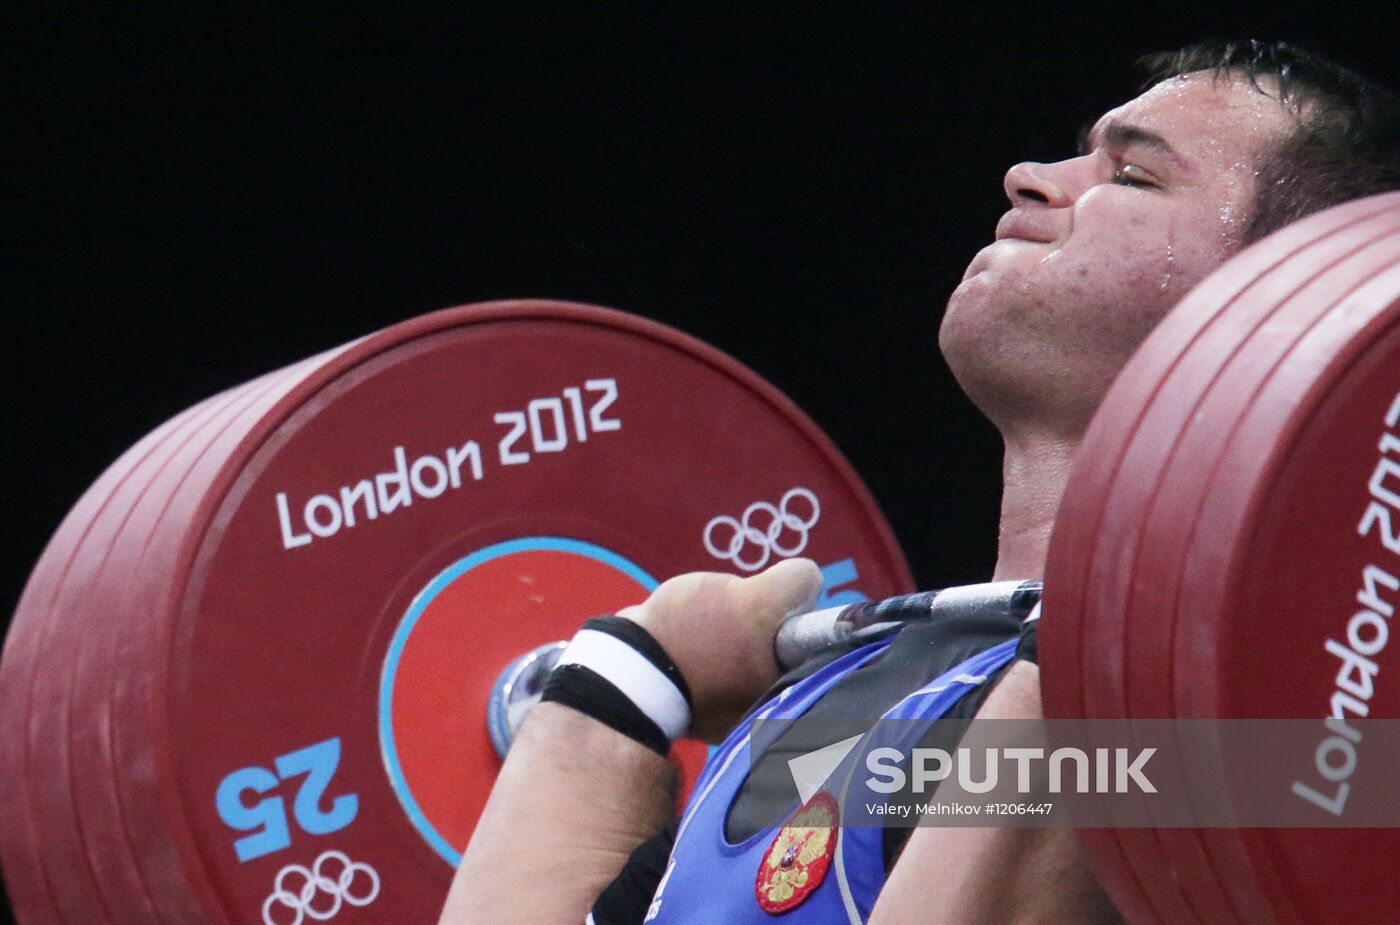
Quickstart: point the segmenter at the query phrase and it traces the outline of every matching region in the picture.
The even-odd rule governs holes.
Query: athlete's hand
[[[691,735],[706,741],[719,742],[739,718],[780,675],[771,649],[775,630],[786,617],[812,609],[824,582],[818,566],[809,559],[788,559],[748,579],[728,574],[700,572],[684,574],[663,582],[643,604],[621,610],[619,614],[644,626],[671,656],[692,690],[693,709]]]

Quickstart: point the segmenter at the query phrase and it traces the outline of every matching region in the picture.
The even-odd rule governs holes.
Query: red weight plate
[[[1048,629],[1042,630],[1045,704],[1048,716],[1122,716],[1126,711],[1124,676],[1127,667],[1118,654],[1127,652],[1122,610],[1092,608],[1106,599],[1121,601],[1129,573],[1123,556],[1131,557],[1136,544],[1110,541],[1099,545],[1103,559],[1096,561],[1094,552],[1106,513],[1150,502],[1154,481],[1125,476],[1124,457],[1132,445],[1150,465],[1169,452],[1183,419],[1180,385],[1164,386],[1184,357],[1199,361],[1230,342],[1217,337],[1214,346],[1194,351],[1222,322],[1219,316],[1270,267],[1287,264],[1284,272],[1305,278],[1319,266],[1299,269],[1292,259],[1317,240],[1385,210],[1384,204],[1366,203],[1314,218],[1309,228],[1291,228],[1246,252],[1192,293],[1157,331],[1119,379],[1089,433],[1059,517],[1051,553],[1045,610],[1053,616]],[[1113,832],[1084,833],[1084,840],[1117,902],[1134,920],[1153,921],[1159,918]],[[1143,850],[1144,860],[1160,857],[1162,846],[1157,843],[1134,846]],[[1180,897],[1168,895],[1165,904],[1175,915],[1181,911]],[[1101,662],[1082,659],[1086,650],[1106,656]],[[1169,881],[1148,864],[1145,877]],[[1158,408],[1151,427],[1143,408]],[[1144,622],[1143,615],[1134,611],[1135,632]],[[1120,494],[1111,502],[1106,500],[1111,488]],[[1105,587],[1095,587],[1095,580],[1111,582]],[[1092,573],[1110,562],[1107,572]],[[1158,887],[1156,902],[1165,901]]]
[[[64,664],[69,670],[54,675],[55,693],[62,689],[42,734],[43,748],[33,752],[28,774],[45,783],[36,793],[36,812],[51,821],[72,812],[76,822],[72,847],[60,853],[53,844],[45,844],[46,863],[73,866],[79,851],[84,872],[91,877],[111,921],[172,921],[152,904],[151,893],[139,875],[125,831],[102,823],[112,797],[92,803],[91,790],[114,793],[118,780],[105,770],[108,764],[102,742],[83,734],[84,725],[105,715],[104,700],[83,701],[85,696],[100,686],[99,666],[91,663],[90,648],[109,632],[121,631],[127,621],[118,618],[120,597],[111,588],[127,578],[110,572],[111,551],[129,541],[124,533],[134,513],[147,501],[171,458],[238,402],[242,389],[234,389],[207,403],[145,459],[114,496],[105,517],[94,523],[90,542],[76,550],[68,577],[53,598],[48,619],[66,626],[62,655],[54,650],[41,655],[42,665]],[[198,910],[185,908],[186,916]]]
[[[1299,290],[1376,232],[1354,227],[1393,207],[1393,202],[1355,203],[1300,224],[1249,250],[1193,292],[1124,372],[1090,433],[1061,513],[1051,555],[1046,610],[1053,615],[1043,648],[1047,715],[1073,715],[1087,707],[1090,715],[1172,715],[1171,679],[1194,679],[1182,660],[1199,648],[1178,647],[1176,666],[1162,666],[1163,634],[1173,621],[1162,605],[1171,599],[1178,571],[1169,565],[1189,528],[1213,445],[1199,436],[1237,421],[1270,346],[1287,346],[1331,298],[1376,268],[1375,249],[1345,269],[1332,270],[1327,284]],[[1114,896],[1135,921],[1178,921],[1179,904],[1167,916],[1153,910],[1141,891],[1152,890],[1161,904],[1163,880],[1180,885],[1205,921],[1251,921],[1260,896],[1213,872],[1229,869],[1229,858],[1205,858],[1194,833],[1161,830],[1155,836],[1121,831],[1088,835],[1085,840]],[[1079,664],[1078,641],[1116,635],[1127,661]],[[1107,695],[1089,703],[1065,669],[1065,661],[1084,672],[1084,687]],[[1222,537],[1207,529],[1192,553],[1209,558]],[[1201,627],[1200,606],[1179,609],[1192,626]],[[1198,395],[1218,384],[1209,407],[1199,406]],[[1134,636],[1123,634],[1126,613],[1133,614]],[[1178,444],[1181,429],[1192,422],[1198,430]],[[1239,336],[1254,336],[1254,346],[1239,348]],[[1172,473],[1162,474],[1163,462],[1176,462]],[[1169,869],[1161,865],[1163,852],[1171,856]],[[1154,519],[1144,518],[1155,503]]]
[[[1245,434],[1243,420],[1254,414],[1264,384],[1279,375],[1315,375],[1296,363],[1295,345],[1327,327],[1338,306],[1349,303],[1358,287],[1396,261],[1400,253],[1400,210],[1387,223],[1374,219],[1364,225],[1378,231],[1387,226],[1389,234],[1339,257],[1336,252],[1345,235],[1333,235],[1308,250],[1309,258],[1323,250],[1334,263],[1291,296],[1273,306],[1271,297],[1242,297],[1229,313],[1257,316],[1257,327],[1213,377],[1208,393],[1199,401],[1163,470],[1162,485],[1143,531],[1142,549],[1134,569],[1135,584],[1127,612],[1137,614],[1155,606],[1168,618],[1143,621],[1143,641],[1131,636],[1132,644],[1145,646],[1130,656],[1129,697],[1133,715],[1192,715],[1189,703],[1179,706],[1178,690],[1217,684],[1196,659],[1205,625],[1203,615],[1176,602],[1186,588],[1184,558],[1217,554],[1218,533],[1195,524],[1203,509],[1212,510],[1205,487],[1225,455],[1238,449],[1252,456],[1263,448]],[[1266,922],[1274,912],[1266,909],[1241,852],[1227,848],[1234,836],[1230,831],[1208,830],[1169,830],[1159,833],[1173,856],[1173,868],[1179,883],[1193,896],[1210,895],[1218,883],[1229,895],[1228,913],[1217,921]],[[1171,671],[1153,671],[1147,666],[1160,665],[1162,651],[1174,651]],[[1216,710],[1207,715],[1244,716]],[[1162,632],[1168,626],[1176,638]]]
[[[78,663],[77,649],[120,621],[113,612],[114,597],[97,591],[107,550],[120,540],[121,529],[168,453],[236,397],[243,387],[215,397],[171,419],[112,465],[67,517],[37,565],[19,607],[7,644],[3,673],[5,717],[23,721],[24,731],[9,739],[22,745],[4,753],[9,765],[3,779],[9,786],[4,805],[11,815],[3,827],[6,875],[16,911],[24,923],[59,921],[187,921],[196,912],[184,910],[183,919],[155,916],[133,876],[129,849],[121,829],[92,824],[80,806],[83,786],[113,788],[112,775],[98,771],[97,743],[70,744],[67,732],[75,686],[92,678]],[[77,715],[86,720],[100,711],[82,708]],[[73,764],[80,764],[81,774],[71,774]]]
[[[27,739],[34,712],[49,706],[30,697],[31,675],[39,652],[57,628],[38,618],[34,601],[50,597],[65,565],[64,556],[51,555],[41,558],[30,577],[10,627],[0,668],[0,733],[9,746],[0,751],[0,853],[13,909],[26,921],[53,921],[56,890],[52,876],[44,869],[39,825],[29,811],[29,779],[25,772]],[[152,434],[143,444],[133,448],[90,489],[60,525],[53,545],[68,547],[80,541],[95,510],[102,508],[113,482],[120,482],[121,470],[135,457],[141,455],[158,435]]]
[[[850,471],[797,411],[735,364],[666,329],[609,313],[511,306],[430,331],[412,331],[322,388],[314,402],[294,409],[259,453],[243,465],[199,550],[176,630],[168,747],[201,845],[232,907],[249,910],[276,903],[271,884],[289,862],[308,866],[329,847],[372,867],[379,885],[371,912],[380,920],[432,921],[495,769],[485,734],[485,703],[495,674],[515,655],[574,630],[580,616],[640,599],[653,578],[683,571],[759,563],[764,554],[810,554],[829,566],[844,562],[861,591],[876,597],[909,585],[884,526]],[[287,819],[288,835],[262,835],[228,797],[289,777],[304,763],[331,774],[319,813]],[[762,548],[732,548],[724,531],[732,518],[766,527],[783,498],[791,523]],[[239,651],[267,665],[255,688],[227,660]],[[362,485],[375,491],[378,512],[371,521]]]
[[[114,729],[110,721],[114,639],[135,633],[132,622],[111,618],[112,613],[131,612],[125,596],[133,586],[134,568],[129,554],[145,545],[153,520],[168,502],[171,486],[179,483],[192,461],[199,458],[211,441],[271,389],[294,372],[295,368],[267,376],[228,393],[218,409],[170,440],[166,452],[152,464],[116,534],[103,549],[92,552],[97,560],[90,577],[54,610],[78,626],[79,641],[62,731],[70,740],[66,761],[58,766],[52,788],[59,796],[73,799],[80,819],[84,846],[104,893],[112,899],[116,921],[178,922],[200,915],[178,870],[156,862],[162,853],[148,842],[141,852],[134,851],[132,829],[123,812],[122,786],[130,777],[117,773],[113,759]],[[138,908],[122,909],[120,903],[136,903]],[[94,774],[94,766],[107,769]]]
[[[159,630],[158,601],[169,580],[169,570],[148,558],[163,537],[180,534],[190,526],[188,511],[181,508],[182,495],[199,495],[222,468],[231,452],[261,418],[307,375],[334,354],[307,360],[247,384],[218,416],[208,421],[194,438],[174,448],[155,481],[132,512],[119,539],[107,552],[101,582],[91,597],[127,618],[109,623],[109,632],[92,639],[86,651],[92,662],[85,666],[90,703],[76,713],[89,740],[100,748],[108,773],[117,784],[115,801],[97,799],[104,827],[93,826],[95,839],[107,832],[121,839],[137,862],[141,883],[160,913],[160,921],[228,921],[211,887],[195,867],[186,867],[177,844],[181,816],[169,806],[173,796],[151,749],[152,730],[149,700],[138,701],[160,655],[153,641]],[[86,774],[81,777],[93,788],[99,785]]]
[[[1186,564],[1183,604],[1204,616],[1193,635],[1213,637],[1217,651],[1196,657],[1202,667],[1252,679],[1249,685],[1230,685],[1216,676],[1198,690],[1178,692],[1186,704],[1230,716],[1321,717],[1330,714],[1342,660],[1325,647],[1329,639],[1347,646],[1349,620],[1365,608],[1366,567],[1400,575],[1400,543],[1385,533],[1399,500],[1394,491],[1400,467],[1400,248],[1395,248],[1390,268],[1360,287],[1302,339],[1264,389],[1239,431],[1256,451],[1247,461],[1238,449],[1226,456],[1211,486],[1201,527],[1229,539],[1229,546],[1212,562],[1193,554]],[[1387,861],[1400,847],[1395,829],[1246,830],[1238,837],[1280,920],[1290,922],[1328,921],[1343,911],[1357,921],[1387,921],[1400,896],[1388,877]],[[1372,694],[1363,707],[1370,718],[1400,717],[1400,694],[1384,683],[1387,633],[1367,656],[1378,668]],[[1365,750],[1359,745],[1356,771],[1344,782],[1360,794],[1390,791],[1390,768],[1364,765]],[[1312,752],[1292,756],[1297,778],[1320,791],[1334,786],[1312,771]],[[1395,596],[1381,583],[1375,593],[1393,609]],[[1250,794],[1248,781],[1232,780],[1236,793]],[[1211,588],[1219,592],[1211,610],[1204,607]],[[1357,645],[1369,646],[1375,639],[1362,634]],[[1319,742],[1328,737],[1319,718]],[[1352,813],[1356,825],[1369,823]]]
[[[1165,380],[1161,402],[1147,410],[1143,432],[1154,437],[1134,442],[1120,471],[1124,480],[1149,484],[1154,494],[1145,507],[1109,504],[1099,554],[1117,544],[1129,547],[1131,555],[1115,554],[1115,565],[1131,576],[1125,604],[1114,598],[1098,605],[1102,613],[1110,606],[1134,616],[1122,676],[1127,716],[1168,717],[1178,714],[1171,697],[1175,680],[1193,683],[1196,676],[1177,659],[1164,663],[1161,653],[1170,651],[1177,618],[1195,623],[1199,615],[1172,611],[1180,586],[1181,558],[1193,544],[1209,550],[1215,535],[1192,533],[1203,486],[1260,385],[1298,338],[1358,284],[1392,261],[1400,215],[1392,212],[1328,235],[1239,294]],[[1163,849],[1171,858],[1172,877],[1151,880],[1177,889],[1202,921],[1259,921],[1264,913],[1250,881],[1237,877],[1220,878],[1207,858],[1198,831],[1126,829],[1116,833],[1126,855],[1139,871],[1159,870]],[[1161,404],[1182,423],[1164,453],[1159,446],[1164,428],[1153,427]],[[1108,595],[1109,569],[1095,566]]]
[[[117,813],[91,828],[123,827],[152,889],[194,891],[208,921],[259,922],[286,912],[274,885],[317,865],[356,864],[338,921],[435,922],[451,869],[496,767],[472,768],[489,754],[483,706],[492,680],[508,660],[539,642],[568,635],[584,615],[638,599],[654,577],[802,553],[828,566],[830,591],[883,596],[910,590],[911,581],[885,524],[848,466],[800,412],[736,363],[669,329],[605,310],[546,303],[507,303],[440,313],[386,331],[311,369],[289,394],[233,418],[193,456],[173,454],[166,477],[139,506],[102,571],[132,579],[102,583],[90,599],[114,595],[116,616],[131,627],[83,642],[74,744],[96,742],[87,711],[99,698],[85,676],[103,666],[116,687],[109,692],[111,748],[121,784]],[[736,547],[725,532],[737,520],[760,528],[764,542]],[[151,883],[153,873],[169,869],[168,883]]]
[[[46,648],[36,653],[30,695],[38,706],[30,715],[26,776],[31,783],[30,805],[45,834],[39,846],[43,865],[66,886],[56,908],[70,921],[155,921],[154,912],[131,874],[131,857],[121,831],[95,830],[80,808],[80,784],[113,786],[109,774],[92,773],[100,756],[94,743],[71,743],[69,736],[71,699],[80,680],[90,680],[91,672],[83,672],[76,651],[114,623],[116,596],[101,591],[109,550],[122,542],[122,530],[172,451],[194,438],[202,427],[237,399],[239,390],[231,390],[181,417],[179,427],[164,429],[160,445],[151,447],[114,489],[79,544],[66,559],[63,578],[47,602],[46,625],[53,628]],[[99,912],[84,905],[93,889]],[[70,771],[77,763],[87,772],[75,778]],[[91,708],[81,711],[81,717],[95,716],[99,711]],[[106,881],[117,875],[118,885]]]
[[[115,461],[68,514],[31,574],[8,634],[0,680],[0,720],[6,724],[2,734],[13,746],[2,752],[4,764],[0,772],[0,843],[12,906],[22,922],[103,921],[106,903],[94,892],[94,882],[78,848],[75,812],[43,764],[65,748],[66,740],[52,735],[63,705],[57,691],[71,665],[69,643],[73,627],[66,615],[53,614],[66,580],[83,577],[82,550],[103,546],[129,503],[122,495],[165,444],[223,397],[218,396],[171,419]],[[57,817],[46,811],[44,800],[58,793]]]

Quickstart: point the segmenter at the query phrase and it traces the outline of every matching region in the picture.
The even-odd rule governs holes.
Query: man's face
[[[1004,185],[1012,206],[997,225],[997,240],[976,255],[949,301],[939,344],[967,394],[1003,429],[1052,427],[1068,437],[1080,434],[1118,370],[1170,307],[1236,250],[1254,191],[1258,160],[1294,126],[1294,116],[1281,103],[1242,80],[1197,73],[1165,81],[1100,118],[1086,136],[1079,156],[1051,164],[1021,163],[1008,170]]]

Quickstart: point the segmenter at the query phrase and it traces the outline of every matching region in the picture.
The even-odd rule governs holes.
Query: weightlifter
[[[771,850],[782,826],[753,829],[737,811],[747,760],[723,761],[746,747],[748,709],[765,716],[836,715],[854,703],[874,716],[913,702],[922,721],[950,717],[1033,718],[1040,714],[1035,624],[990,616],[906,628],[894,638],[806,665],[779,680],[770,642],[781,619],[812,606],[822,579],[813,562],[790,559],[752,578],[696,573],[668,580],[642,604],[585,626],[519,733],[460,866],[441,921],[446,925],[471,922],[624,923],[766,922],[781,913],[794,922],[963,923],[1098,922],[1119,919],[1065,829],[927,827],[883,830],[876,839],[822,844],[820,865],[805,858],[780,890]],[[1000,431],[1005,447],[996,581],[1041,577],[1053,522],[1077,446],[1110,383],[1155,325],[1183,295],[1240,248],[1314,210],[1400,186],[1400,102],[1389,92],[1313,53],[1288,44],[1252,42],[1205,44],[1147,58],[1151,89],[1099,118],[1082,137],[1077,155],[1055,163],[1018,163],[1004,177],[1011,206],[949,300],[939,345],[963,389]],[[684,733],[722,743],[679,825],[672,817],[674,771],[663,755],[670,740]]]

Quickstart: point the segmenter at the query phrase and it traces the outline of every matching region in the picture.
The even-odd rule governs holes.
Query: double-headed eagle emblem
[[[822,881],[834,852],[839,811],[832,795],[822,791],[796,811],[775,837],[759,867],[755,885],[758,902],[765,911],[776,914],[788,911],[804,901]]]

